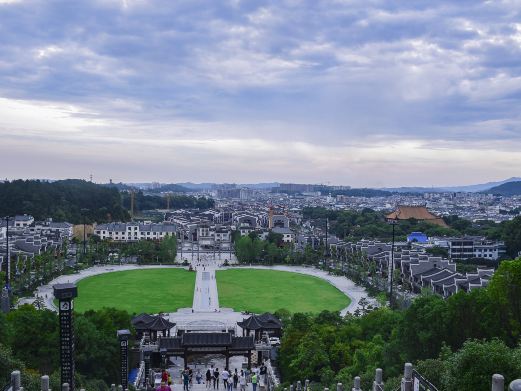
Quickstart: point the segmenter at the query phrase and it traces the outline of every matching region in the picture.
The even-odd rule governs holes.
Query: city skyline
[[[442,1],[431,4],[414,1],[385,2],[352,0],[256,2],[151,1],[58,1],[0,0],[0,163],[4,167],[1,178],[88,178],[92,173],[96,182],[144,182],[267,182],[326,183],[359,187],[443,186],[475,184],[520,176],[521,162],[521,99],[521,14],[516,1]]]

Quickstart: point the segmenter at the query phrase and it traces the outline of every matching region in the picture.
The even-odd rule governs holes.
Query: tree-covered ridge
[[[134,193],[134,205],[135,211],[141,211],[157,209],[167,209],[167,205],[171,209],[208,209],[214,207],[215,203],[213,199],[209,198],[184,195],[166,195],[162,196],[156,195],[149,195],[145,194],[141,191]],[[131,194],[125,191],[122,195],[122,203],[125,208],[130,209],[131,205]]]
[[[486,191],[486,193],[505,196],[521,195],[521,181],[518,181],[514,182],[509,182],[492,188]]]
[[[411,307],[403,311],[393,311],[387,308],[378,309],[358,317],[352,316],[343,319],[337,314],[325,312],[317,316],[297,314],[290,317],[286,314],[284,334],[280,351],[280,367],[284,382],[309,379],[326,387],[333,387],[338,382],[349,385],[355,376],[362,376],[363,389],[369,389],[376,368],[383,368],[388,389],[395,390],[404,362],[413,362],[424,375],[442,391],[471,391],[489,390],[490,379],[493,373],[503,373],[508,383],[521,375],[521,349],[519,345],[521,334],[521,260],[502,262],[488,287],[467,293],[461,292],[447,299],[432,294],[421,296],[414,301]]]
[[[16,180],[9,182],[0,183],[0,216],[23,214],[30,214],[37,220],[42,220],[50,217],[56,221],[65,221],[75,224],[83,223],[83,212],[87,223],[95,222],[100,223],[115,221],[128,221],[130,217],[128,210],[130,210],[130,192],[124,192],[120,193],[117,186],[99,185],[88,181],[72,179],[50,182],[35,180]],[[207,209],[214,207],[214,199],[181,195],[170,195],[168,203],[171,209],[191,208],[200,209]],[[167,208],[167,196],[151,195],[145,195],[141,190],[135,194],[135,211]]]
[[[129,215],[122,205],[119,191],[115,188],[106,187],[82,180],[69,179],[52,182],[48,182],[37,180],[16,180],[9,182],[0,183],[0,216],[22,214],[29,214],[38,220],[51,217],[56,221],[67,221],[73,223],[79,223],[83,222],[82,209],[88,209],[84,211],[87,222],[125,221],[129,219]]]
[[[429,236],[456,236],[471,235],[484,236],[490,239],[501,240],[505,241],[508,254],[512,257],[516,257],[521,249],[521,217],[517,217],[510,221],[498,223],[486,220],[474,222],[455,216],[448,216],[443,218],[450,228],[441,227],[430,223],[412,219],[408,220],[400,220],[399,224],[395,225],[396,240],[405,240],[407,235],[415,231],[423,232]],[[334,210],[318,207],[307,207],[302,210],[304,219],[313,220],[317,225],[325,227],[325,220],[329,220],[330,232],[343,239],[354,240],[376,238],[389,241],[392,237],[392,226],[385,220],[385,213],[366,208],[361,211],[349,210]]]

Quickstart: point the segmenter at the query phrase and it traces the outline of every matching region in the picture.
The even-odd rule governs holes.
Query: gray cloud
[[[290,169],[293,176],[312,181],[329,174],[312,155],[306,161],[317,163],[302,174],[292,168],[306,160],[306,154],[294,144],[315,146],[307,153],[330,154],[343,152],[337,147],[354,148],[358,173],[327,179],[338,182],[360,181],[372,174],[375,184],[390,173],[378,174],[378,163],[357,151],[387,145],[401,145],[393,156],[396,170],[403,170],[413,157],[403,145],[421,145],[421,149],[449,148],[453,151],[469,150],[470,157],[492,148],[493,156],[521,146],[521,121],[519,107],[521,92],[521,9],[515,1],[399,1],[395,2],[346,0],[314,1],[149,1],[143,0],[109,1],[22,1],[0,4],[0,97],[4,99],[4,116],[0,118],[0,136],[10,140],[10,147],[25,145],[38,150],[42,145],[27,139],[28,135],[71,147],[81,141],[96,157],[95,144],[117,145],[121,152],[135,153],[134,145],[155,140],[169,150],[161,162],[176,166],[175,155],[183,156],[203,181],[207,164],[241,158],[239,151],[256,142],[263,146],[254,164],[267,167],[261,179],[277,178],[282,170]],[[447,156],[430,158],[423,170],[447,173],[433,181],[442,184],[458,180],[445,165]],[[491,160],[482,175],[495,179],[505,169]],[[204,147],[213,140],[229,141],[229,148],[211,149]],[[289,149],[284,159],[274,158],[281,144]],[[224,173],[222,180],[235,180],[233,167]],[[29,166],[15,175],[32,177]],[[463,166],[470,169],[473,162],[469,157]],[[380,156],[381,168],[389,162]],[[338,165],[354,161],[340,159]],[[173,139],[187,142],[170,144]],[[521,167],[513,166],[512,174]]]

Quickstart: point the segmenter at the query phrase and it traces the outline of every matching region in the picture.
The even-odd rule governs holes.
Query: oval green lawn
[[[232,269],[216,272],[219,296],[219,306],[224,307],[230,307],[237,311],[245,310],[256,313],[273,312],[279,309],[286,309],[292,313],[303,312],[317,313],[323,310],[338,311],[349,305],[350,299],[334,286],[320,278],[291,272],[253,269]]]
[[[184,269],[166,268],[145,269],[111,272],[90,277],[78,281],[78,296],[74,302],[76,312],[83,312],[90,309],[96,310],[106,307],[112,307],[132,313],[148,313],[173,312],[180,308],[192,307],[195,280],[195,272],[190,272]]]

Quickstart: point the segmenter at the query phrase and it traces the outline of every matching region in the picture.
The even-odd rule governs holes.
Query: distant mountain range
[[[513,182],[509,182],[496,186],[485,191],[487,193],[497,195],[510,196],[517,195],[521,195],[521,181],[517,181]]]
[[[350,189],[350,191],[340,192],[339,194],[353,193],[357,191],[363,191],[372,190],[376,192],[381,191],[380,196],[385,196],[384,191],[389,195],[392,193],[418,193],[441,192],[482,192],[508,195],[521,194],[517,189],[521,181],[521,177],[513,177],[505,180],[472,185],[437,187],[408,187],[361,189]],[[209,182],[203,183],[182,182],[182,183],[163,184],[159,187],[154,187],[152,183],[113,183],[104,185],[115,187],[119,190],[127,190],[137,187],[144,189],[150,193],[173,192],[190,192],[216,189],[226,184]],[[246,188],[262,190],[268,190],[279,187],[279,182],[235,184],[236,188]],[[322,192],[333,192],[335,189],[327,190],[328,186],[315,185],[318,187],[323,187]],[[504,186],[513,183],[519,184],[518,185]]]
[[[521,177],[513,177],[502,181],[490,182],[480,184],[460,186],[436,187],[409,187],[387,188],[381,189],[387,191],[403,193],[417,193],[440,192],[486,192],[491,189],[508,183],[521,181]]]

